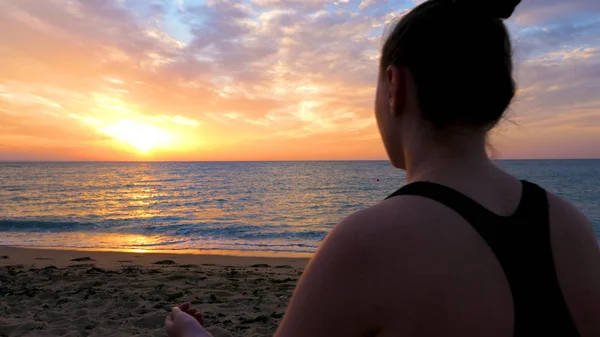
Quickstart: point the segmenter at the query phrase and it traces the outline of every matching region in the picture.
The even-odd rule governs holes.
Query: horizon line
[[[390,161],[387,159],[333,159],[329,160],[319,159],[293,160],[4,160],[0,159],[0,163],[245,163],[268,162],[375,162]],[[494,161],[554,161],[577,160],[600,160],[600,158],[503,158],[501,159],[491,159]]]

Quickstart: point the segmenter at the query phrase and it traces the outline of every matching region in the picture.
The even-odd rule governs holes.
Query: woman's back
[[[554,334],[566,337],[570,336],[575,337],[579,335],[563,296],[557,277],[552,251],[550,236],[548,199],[546,191],[534,184],[527,181],[522,181],[518,206],[508,215],[494,213],[467,196],[451,188],[431,182],[416,182],[403,187],[389,197],[415,196],[433,200],[457,213],[474,229],[485,242],[501,267],[511,292],[514,322],[514,336],[549,335]]]
[[[556,196],[548,194],[551,246],[560,286],[568,311],[568,316],[539,317],[548,307],[540,306],[540,312],[522,312],[516,316],[514,299],[527,302],[537,294],[518,293],[518,298],[512,291],[503,267],[489,245],[471,224],[455,211],[437,201],[419,196],[403,195],[391,198],[369,209],[359,212],[343,222],[328,239],[313,262],[297,291],[303,298],[316,296],[321,304],[312,310],[301,309],[302,303],[290,307],[289,317],[293,317],[295,310],[315,313],[308,316],[302,331],[306,335],[321,336],[324,325],[332,324],[336,319],[345,320],[350,336],[487,336],[510,337],[516,333],[515,316],[520,320],[521,332],[538,327],[537,331],[542,335],[550,325],[558,336],[569,331],[570,315],[580,336],[600,336],[600,323],[596,319],[600,314],[600,250],[589,223],[575,208]],[[460,184],[440,181],[474,200],[492,212],[501,215],[511,215],[519,207],[521,196],[521,182],[494,168]],[[296,336],[284,320],[279,333],[283,336]],[[334,279],[325,280],[318,275],[336,275]],[[546,287],[551,280],[541,279],[540,287]],[[509,241],[499,243],[508,249],[514,243]],[[344,300],[343,296],[350,296],[353,304]],[[531,265],[531,269],[540,270],[539,266]]]
[[[556,196],[547,193],[526,181],[521,189],[515,178],[505,176],[506,181],[491,179],[479,182],[472,180],[466,185],[454,187],[463,194],[446,191],[441,186],[413,184],[397,201],[390,198],[387,212],[407,207],[417,220],[414,226],[431,227],[432,232],[420,237],[423,241],[421,247],[433,248],[436,257],[426,262],[433,267],[436,286],[424,289],[431,294],[433,289],[441,289],[436,302],[425,306],[434,312],[441,309],[438,318],[426,325],[439,330],[439,335],[446,335],[455,328],[456,335],[478,335],[519,336],[544,335],[577,336],[594,336],[600,334],[600,327],[595,318],[600,316],[600,253],[597,242],[587,221],[576,209]],[[437,219],[418,218],[424,213],[434,213]],[[469,199],[484,205],[487,210],[470,204]],[[443,327],[439,320],[449,322],[450,326]],[[425,254],[424,259],[433,258],[430,252]],[[465,324],[463,332],[458,323]],[[417,282],[430,283],[422,279]]]

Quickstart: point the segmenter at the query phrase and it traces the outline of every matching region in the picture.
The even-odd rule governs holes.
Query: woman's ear
[[[406,69],[402,67],[398,67],[391,65],[386,68],[385,77],[388,91],[387,96],[390,111],[393,117],[397,117],[402,114],[406,104],[406,82],[407,78],[406,73]]]

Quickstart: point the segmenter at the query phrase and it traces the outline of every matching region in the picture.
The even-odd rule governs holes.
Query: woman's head
[[[393,157],[393,153],[398,153],[403,132],[408,128],[414,129],[419,124],[426,125],[435,132],[442,134],[461,129],[484,134],[499,122],[515,94],[515,86],[512,76],[511,45],[508,32],[502,20],[510,16],[521,0],[428,0],[405,15],[392,30],[383,46],[380,67],[380,75],[376,103],[376,113],[381,133],[393,163],[397,166],[404,166],[403,161]]]

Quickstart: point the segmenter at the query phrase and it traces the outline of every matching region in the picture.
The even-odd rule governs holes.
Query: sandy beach
[[[285,310],[294,288],[308,260],[304,258],[231,256],[223,255],[187,255],[167,253],[115,252],[31,249],[0,247],[0,337],[27,336],[165,336],[163,329],[164,318],[173,305],[189,301],[206,314],[206,328],[215,336],[272,336]]]

